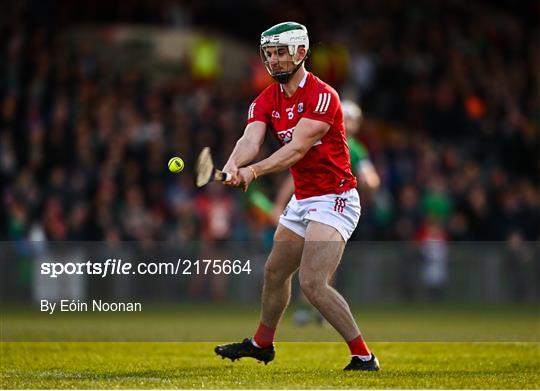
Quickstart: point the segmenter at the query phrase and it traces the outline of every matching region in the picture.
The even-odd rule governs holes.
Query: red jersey
[[[308,71],[293,96],[287,97],[279,83],[273,83],[264,90],[260,94],[249,107],[248,116],[248,123],[259,121],[266,123],[280,143],[284,145],[290,142],[296,125],[301,118],[307,118],[328,123],[330,127],[327,133],[309,149],[305,156],[289,169],[294,179],[296,199],[301,199],[328,194],[338,194],[357,187],[357,183],[351,169],[349,150],[346,139],[342,110],[338,94],[333,88]]]

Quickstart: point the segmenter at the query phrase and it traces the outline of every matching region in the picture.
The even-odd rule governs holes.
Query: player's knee
[[[288,276],[284,275],[284,273],[274,266],[270,265],[266,264],[268,265],[265,265],[265,271],[264,275],[265,283],[276,284],[280,284],[286,281],[286,280]]]
[[[309,274],[301,273],[299,277],[300,285],[302,291],[309,301],[315,304],[318,300],[320,296],[323,292],[324,286],[324,281]]]

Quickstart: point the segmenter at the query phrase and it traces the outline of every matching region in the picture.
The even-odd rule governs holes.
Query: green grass
[[[1,344],[2,364],[1,386],[5,389],[172,389],[280,389],[364,389],[368,388],[385,389],[393,388],[408,389],[442,388],[451,389],[536,389],[540,387],[539,343],[374,343],[371,348],[379,355],[382,370],[376,373],[345,373],[340,369],[347,364],[348,352],[344,343],[278,343],[277,359],[267,366],[248,359],[233,363],[218,358],[213,352],[214,343],[81,343],[11,342]]]
[[[148,306],[139,314],[63,314],[48,316],[33,308],[3,306],[1,314],[0,389],[267,389],[271,388],[284,389],[423,389],[427,388],[468,389],[540,389],[540,325],[538,308],[532,305],[493,306],[438,304],[367,306],[356,308],[355,315],[371,347],[380,359],[382,370],[377,373],[345,373],[341,370],[348,362],[348,349],[333,329],[314,325],[299,327],[292,322],[293,308],[288,311],[278,331],[277,358],[267,366],[248,359],[233,363],[219,359],[213,352],[216,342],[235,341],[252,334],[258,319],[258,306],[224,305],[204,305]]]
[[[1,333],[3,341],[145,341],[181,342],[233,340],[253,333],[258,320],[259,304],[247,305],[225,304],[156,305],[144,304],[142,313],[62,313],[51,315],[39,312],[38,308],[18,307],[6,307],[2,308]],[[393,342],[540,342],[540,316],[538,307],[531,305],[462,305],[445,303],[436,304],[413,304],[366,306],[354,309],[355,317],[368,341]],[[322,328],[313,324],[303,327],[296,326],[291,319],[295,308],[289,308],[278,332],[278,340],[290,342],[338,342],[342,338],[331,328]]]

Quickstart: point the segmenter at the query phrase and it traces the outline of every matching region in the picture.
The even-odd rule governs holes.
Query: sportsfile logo
[[[56,278],[63,275],[96,275],[102,278],[115,275],[129,275],[133,274],[142,275],[168,275],[231,274],[251,273],[250,260],[230,259],[198,259],[194,260],[186,259],[179,259],[175,262],[141,262],[137,263],[127,262],[120,259],[109,258],[103,262],[97,261],[75,262],[42,262],[41,267],[40,274],[52,278]]]

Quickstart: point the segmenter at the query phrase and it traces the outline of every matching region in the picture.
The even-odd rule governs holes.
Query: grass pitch
[[[1,321],[0,388],[5,389],[366,389],[536,389],[540,388],[540,319],[537,306],[510,306],[503,307],[448,305],[418,305],[365,307],[355,312],[361,328],[370,346],[379,358],[382,370],[376,373],[346,373],[341,370],[349,361],[348,349],[333,329],[312,324],[302,327],[295,326],[291,318],[294,308],[288,311],[277,334],[277,355],[275,360],[266,366],[248,358],[234,363],[218,358],[212,350],[217,343],[235,341],[253,333],[258,317],[258,309],[231,305],[170,306],[158,308],[147,308],[142,313],[123,316],[119,314],[66,314],[60,317],[41,314],[34,309],[3,307]]]
[[[145,304],[141,313],[62,313],[51,315],[39,312],[38,308],[14,306],[1,308],[1,331],[2,341],[21,342],[175,342],[195,342],[232,341],[252,334],[258,323],[260,309],[258,303],[246,305],[227,303],[220,304],[194,303],[175,305]],[[364,306],[353,310],[360,328],[368,341],[387,342],[540,342],[540,312],[535,305],[492,305],[444,303],[418,303],[414,304],[395,304]],[[289,342],[340,342],[341,338],[332,327],[319,327],[314,322],[302,327],[295,325],[293,315],[300,306],[292,306],[287,311],[277,333],[277,340]]]
[[[214,343],[140,343],[81,343],[11,342],[2,344],[2,388],[15,389],[103,389],[125,388],[130,389],[277,389],[360,389],[372,388],[381,389],[395,388],[404,389],[442,388],[451,389],[536,389],[540,387],[540,346],[536,343],[375,343],[371,346],[380,359],[382,370],[375,373],[351,373],[342,371],[348,360],[348,352],[344,343],[277,343],[277,359],[266,366],[246,358],[234,363],[218,358],[213,352]]]

